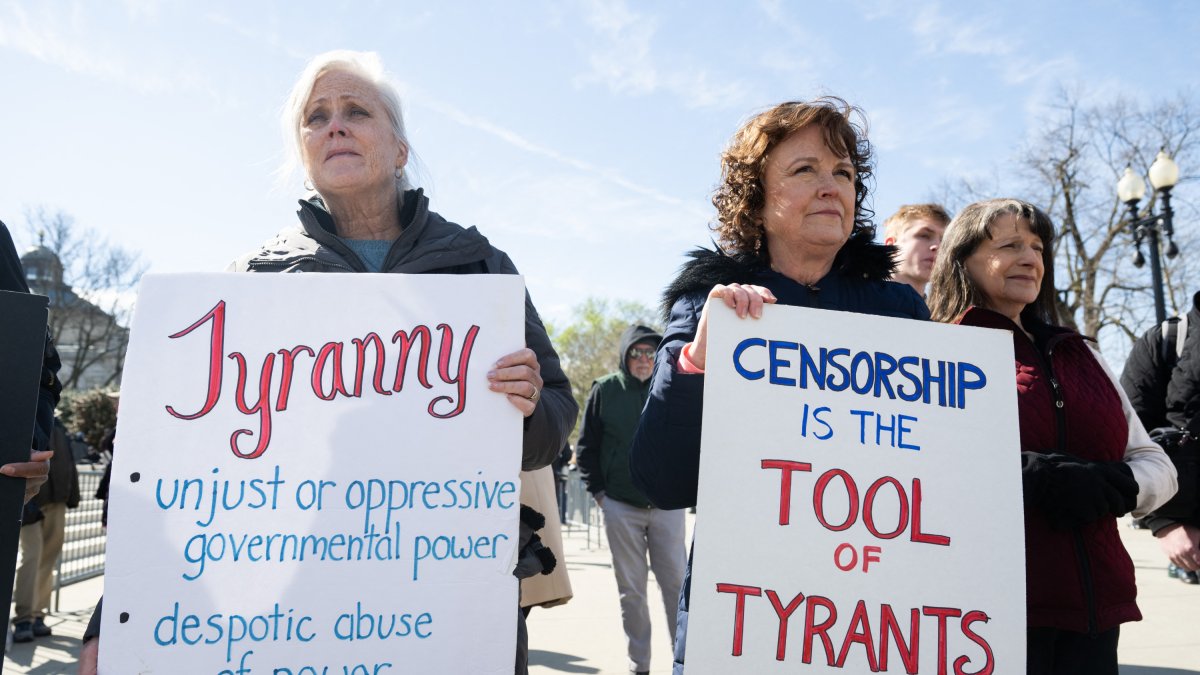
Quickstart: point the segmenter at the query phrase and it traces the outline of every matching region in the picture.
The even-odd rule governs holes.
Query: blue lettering
[[[829,390],[837,392],[843,391],[849,387],[851,383],[850,371],[836,359],[839,357],[849,356],[850,350],[845,348],[840,348],[829,350],[822,348],[821,353],[822,360],[827,362],[840,376],[840,380],[835,382],[832,376],[825,382]]]
[[[908,422],[916,422],[919,420],[915,417],[901,414],[899,415],[898,430],[898,446],[902,449],[918,451],[921,449],[920,446],[906,443],[905,438],[906,434],[911,433],[913,429],[905,423]]]
[[[976,390],[984,388],[987,383],[987,379],[982,370],[973,364],[965,362],[960,362],[959,366],[958,383],[960,394],[958,405],[959,408],[965,408],[966,404],[966,392],[969,390]]]
[[[878,399],[881,395],[881,389],[886,388],[888,398],[892,399],[896,398],[890,379],[891,374],[895,372],[897,368],[897,362],[895,358],[888,354],[883,352],[875,352],[875,383],[873,395]]]
[[[814,359],[812,354],[805,345],[800,345],[800,388],[807,388],[810,374],[815,384],[819,390],[824,390],[826,385],[826,368],[825,353],[822,349],[820,358]]]
[[[908,356],[900,358],[898,362],[900,372],[912,385],[911,392],[906,392],[906,387],[903,383],[897,386],[897,392],[901,400],[909,402],[913,402],[921,398],[923,389],[922,381],[919,375],[911,371],[910,368],[918,366],[921,360],[913,356]]]
[[[820,440],[827,440],[833,436],[833,428],[826,420],[821,417],[822,413],[827,413],[831,412],[831,408],[824,406],[814,409],[813,416],[815,420],[825,428],[824,434],[820,433],[815,433],[814,436]]]
[[[789,386],[796,386],[796,380],[791,378],[783,377],[779,376],[779,368],[789,368],[791,364],[790,361],[780,358],[778,352],[781,350],[797,350],[799,346],[796,342],[775,341],[771,341],[769,347],[770,376],[769,380],[771,384]]]
[[[762,347],[767,345],[766,340],[762,338],[747,338],[738,344],[733,353],[733,361],[735,369],[739,375],[748,380],[756,380],[761,379],[764,375],[764,370],[748,371],[741,363],[741,358],[744,351],[750,347]]]
[[[851,362],[851,380],[852,390],[858,394],[865,394],[871,391],[872,387],[872,381],[875,375],[874,370],[874,365],[870,354],[866,352],[858,352],[854,356]],[[861,383],[858,376],[863,364],[866,364],[866,381]]]

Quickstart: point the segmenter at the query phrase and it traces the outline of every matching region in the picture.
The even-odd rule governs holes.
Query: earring
[[[315,188],[310,179],[306,178],[303,183],[303,187],[308,191],[315,192]]]
[[[403,167],[397,167],[395,170],[394,176],[397,181],[403,178]]]

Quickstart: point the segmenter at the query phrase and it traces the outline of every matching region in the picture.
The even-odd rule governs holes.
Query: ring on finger
[[[534,385],[533,393],[526,398],[532,402],[536,402],[540,395],[540,390]]]

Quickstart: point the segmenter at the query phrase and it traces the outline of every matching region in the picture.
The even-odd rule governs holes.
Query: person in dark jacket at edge
[[[34,436],[30,461],[12,463],[0,466],[0,475],[25,479],[25,502],[32,500],[46,481],[50,470],[49,461],[53,453],[48,449],[54,422],[54,410],[58,403],[62,385],[57,377],[61,362],[52,337],[47,328],[35,419],[33,423]],[[21,262],[7,226],[0,221],[0,290],[24,293],[30,292]]]
[[[1177,355],[1177,344],[1169,336],[1164,340],[1162,324],[1154,326],[1135,343],[1122,371],[1121,382],[1144,427],[1151,430],[1177,430],[1162,436],[1162,442],[1178,473],[1179,492],[1171,500],[1145,517],[1142,522],[1153,534],[1170,562],[1169,573],[1188,584],[1200,584],[1200,487],[1200,348],[1200,293],[1196,293],[1186,317],[1186,326],[1181,326],[1178,318],[1169,319],[1177,332],[1175,339],[1182,340],[1183,352]]]
[[[412,189],[405,170],[410,150],[398,95],[376,53],[338,50],[314,56],[295,83],[283,110],[282,121],[291,152],[307,175],[306,186],[313,194],[299,203],[300,228],[288,228],[257,250],[233,262],[229,272],[273,273],[518,274],[507,254],[495,248],[475,227],[464,228],[429,210],[429,201],[421,189]],[[504,396],[525,417],[521,469],[528,472],[549,465],[567,440],[578,412],[569,383],[528,292],[524,304],[525,348],[499,358],[488,373],[489,391]],[[98,611],[86,634],[80,673],[92,674],[98,649]],[[524,615],[514,606],[517,621],[516,674],[527,673],[528,645]],[[535,537],[522,535],[521,542],[541,546]],[[519,550],[521,559],[546,560]]]
[[[14,604],[13,639],[16,643],[30,642],[35,638],[52,636],[52,628],[44,621],[50,610],[55,568],[63,546],[66,523],[66,510],[78,507],[80,500],[78,476],[66,429],[61,420],[55,417],[50,444],[54,456],[50,459],[50,475],[34,499],[26,506],[27,517],[32,506],[37,519],[28,518],[22,524],[20,539],[21,556],[16,575],[13,594]]]
[[[675,636],[677,607],[686,563],[684,511],[656,509],[634,485],[629,471],[629,447],[648,394],[655,352],[663,338],[653,329],[640,325],[631,325],[621,335],[618,355],[619,369],[595,381],[586,403],[577,448],[577,461],[588,489],[603,510],[620,600],[622,621],[632,674],[643,675],[649,674],[651,655],[651,626],[647,594],[648,571],[652,569],[663,596],[671,637]]]
[[[1015,199],[993,199],[966,206],[948,226],[931,282],[929,301],[933,320],[1010,331],[1013,340],[1020,439],[1024,512],[1027,620],[1026,675],[1118,675],[1119,624],[1142,619],[1136,603],[1135,568],[1117,533],[1116,518],[1131,512],[1140,516],[1166,501],[1176,490],[1175,472],[1162,449],[1150,440],[1108,366],[1082,335],[1058,325],[1053,272],[1054,227],[1048,216],[1037,207]]]
[[[872,171],[872,149],[866,137],[861,111],[832,96],[808,102],[785,102],[753,117],[737,131],[722,157],[722,181],[712,199],[718,213],[718,250],[697,249],[664,294],[663,309],[669,320],[651,378],[651,391],[631,448],[630,465],[634,483],[658,509],[679,509],[695,506],[698,478],[708,305],[722,302],[741,318],[760,318],[764,302],[921,320],[930,317],[924,302],[910,286],[888,280],[895,270],[894,247],[874,243],[873,213],[866,205]],[[679,605],[674,673],[683,673],[690,588],[690,560]]]
[[[51,336],[47,328],[39,386],[35,419],[30,421],[33,428],[33,442],[29,462],[17,462],[0,466],[0,475],[25,479],[24,501],[26,505],[33,500],[48,479],[51,459],[55,453],[50,448],[50,441],[54,431],[54,410],[57,405],[61,391],[61,384],[58,378],[60,359]],[[21,293],[30,293],[21,262],[7,226],[0,221],[0,290]]]

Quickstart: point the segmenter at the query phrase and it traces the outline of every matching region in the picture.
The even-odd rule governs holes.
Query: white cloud
[[[158,15],[159,5],[158,0],[122,0],[127,15],[131,20],[150,19],[155,19]]]
[[[817,74],[827,65],[820,55],[832,53],[827,38],[809,29],[803,22],[788,14],[781,0],[759,0],[758,6],[768,19],[770,25],[783,31],[790,40],[783,44],[764,44],[757,47],[763,56],[758,61],[765,67],[777,71],[789,73],[793,76],[813,80],[817,78]]]
[[[1074,73],[1077,69],[1075,58],[1068,56],[1053,58],[1022,58],[1009,60],[1002,69],[1002,74],[1006,84],[1017,86],[1024,86],[1033,82],[1053,80],[1061,81]]]
[[[893,17],[900,5],[899,0],[854,0],[853,4],[857,7],[859,12],[866,21],[873,21]]]
[[[707,214],[683,200],[661,192],[644,184],[628,179],[615,170],[597,166],[587,161],[566,155],[555,149],[535,142],[514,131],[503,127],[483,117],[468,113],[425,92],[419,92],[413,99],[464,126],[478,130],[531,154],[542,157],[583,172],[629,192],[668,206],[689,210],[695,217],[706,218]]]
[[[1039,45],[1032,50],[1021,34],[1006,28],[992,15],[952,13],[935,1],[924,5],[904,8],[888,6],[886,12],[908,12],[908,27],[926,54],[976,57],[997,75],[997,85],[1011,92],[1014,104],[1021,107],[1028,121],[1035,118],[1041,105],[1057,90],[1059,83],[1072,77],[1080,68],[1072,55],[1056,56],[1046,51],[1052,46]],[[933,119],[929,120],[928,129],[956,135],[947,137],[978,140],[1000,126],[998,113],[960,96],[950,95],[932,103]],[[936,141],[910,124],[909,133],[917,133],[906,144]]]
[[[970,19],[950,16],[942,11],[938,3],[932,3],[920,8],[911,23],[911,29],[916,36],[924,41],[923,49],[931,53],[939,52],[987,56],[1005,56],[1014,52],[1017,45],[1016,38],[1012,37],[1012,31],[995,28],[986,18],[976,16]]]
[[[953,94],[943,94],[929,100],[924,110],[916,114],[911,110],[903,110],[893,107],[882,106],[874,109],[871,116],[871,140],[881,151],[893,151],[921,147],[938,147],[946,138],[952,138],[961,143],[975,142],[985,138],[998,127],[994,112],[972,100]]]
[[[307,51],[293,46],[285,42],[277,31],[261,31],[234,20],[224,13],[213,11],[204,14],[203,18],[212,24],[226,28],[250,42],[265,45],[291,58],[303,61],[307,61],[312,55]]]
[[[556,323],[570,321],[570,309],[589,296],[636,300],[650,306],[656,305],[662,288],[670,281],[684,251],[708,241],[705,220],[695,218],[688,209],[663,204],[575,170],[551,172],[533,168],[493,176],[487,167],[459,166],[438,196],[439,203],[455,205],[453,213],[444,214],[463,224],[477,224],[493,244],[508,252],[524,276],[542,316]]]
[[[206,77],[193,70],[160,61],[117,52],[112,48],[100,45],[91,39],[93,31],[82,6],[76,4],[70,12],[58,12],[53,7],[41,6],[35,15],[16,4],[8,6],[7,16],[0,16],[0,48],[10,49],[75,73],[91,76],[145,93],[188,90],[202,92],[225,106],[233,102]],[[151,70],[151,63],[159,68],[157,72]]]
[[[616,93],[642,95],[663,91],[680,99],[689,107],[738,107],[748,98],[749,89],[745,83],[738,81],[726,81],[704,69],[687,64],[675,68],[659,65],[653,53],[653,40],[657,27],[656,19],[631,10],[623,0],[587,0],[585,20],[598,36],[600,43],[589,56],[590,72],[577,78],[576,85],[585,85],[598,81]]]

